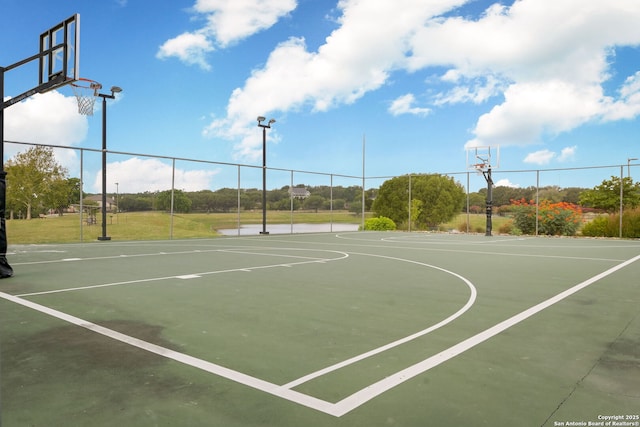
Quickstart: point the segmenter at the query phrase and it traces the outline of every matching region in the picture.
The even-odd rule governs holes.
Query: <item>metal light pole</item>
[[[266,119],[264,116],[257,116],[258,126],[262,128],[263,134],[263,181],[262,204],[262,211],[263,215],[262,224],[262,231],[259,233],[265,235],[269,234],[266,230],[266,129],[271,127],[271,125],[277,121],[271,118],[267,124],[262,124]]]
[[[639,159],[637,158],[629,158],[627,159],[628,169],[628,178],[630,178],[630,165],[631,161],[636,161]]]
[[[119,183],[117,182],[115,183],[116,187],[116,220],[118,219],[119,205]]]
[[[106,217],[107,212],[106,207],[107,201],[106,186],[107,172],[106,174],[107,158],[107,133],[106,129],[107,125],[107,99],[115,99],[115,93],[119,93],[123,90],[119,87],[113,85],[110,90],[111,94],[98,93],[97,96],[102,98],[102,205],[101,209],[102,219],[102,235],[98,237],[98,240],[105,241],[112,240],[106,233],[107,228]]]

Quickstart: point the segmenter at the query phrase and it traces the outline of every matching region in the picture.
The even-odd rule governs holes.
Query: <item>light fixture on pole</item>
[[[98,237],[98,240],[105,241],[112,239],[106,235],[106,206],[107,202],[106,191],[106,182],[107,176],[106,172],[107,160],[107,135],[106,131],[107,121],[107,106],[106,99],[115,99],[115,94],[123,91],[119,86],[112,86],[110,90],[111,94],[98,93],[95,95],[102,98],[102,204],[101,208],[102,220],[102,235]]]
[[[270,126],[276,122],[274,119],[270,119],[266,125],[262,123],[267,119],[262,116],[257,116],[258,126],[262,128],[263,134],[263,181],[262,204],[262,230],[259,234],[269,234],[266,230],[266,129],[272,127]]]
[[[630,179],[630,165],[631,161],[636,161],[639,159],[637,158],[629,158],[627,159],[628,171],[628,176]]]

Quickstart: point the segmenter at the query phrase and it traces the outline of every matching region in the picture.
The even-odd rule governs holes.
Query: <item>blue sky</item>
[[[252,165],[261,165],[262,135],[255,118],[260,115],[278,120],[268,133],[267,160],[268,167],[362,176],[364,139],[366,177],[422,173],[450,173],[467,171],[466,149],[476,146],[500,147],[500,163],[495,175],[498,184],[518,186],[536,185],[535,173],[500,174],[508,171],[626,165],[629,157],[640,157],[640,2],[633,0],[522,0],[518,1],[452,0],[337,1],[321,0],[62,0],[0,0],[3,19],[0,65],[6,66],[37,53],[39,33],[78,12],[81,17],[80,76],[101,82],[106,89],[116,84],[124,89],[108,107],[108,150]],[[69,86],[19,102],[5,111],[5,140],[98,149],[101,145],[101,117],[99,104],[93,117],[79,116]],[[171,187],[171,160],[109,155],[107,191],[133,192],[163,190]],[[199,163],[176,162],[176,187],[187,190],[212,189],[237,185],[237,168]],[[572,172],[543,172],[542,185],[591,187],[620,172],[620,167]],[[31,66],[6,73],[5,97],[12,97],[38,84]],[[87,155],[82,159],[86,192],[100,192],[100,155]],[[76,151],[57,151],[58,159],[77,177],[81,159]],[[242,186],[261,187],[259,169],[243,170]],[[294,184],[329,185],[328,177],[298,174]],[[287,172],[269,171],[269,188],[289,184]],[[24,147],[7,144],[5,160]],[[336,179],[335,185],[359,185],[361,181]],[[482,187],[482,178],[472,173],[472,187]],[[370,180],[366,186],[376,186],[383,180]],[[465,174],[456,175],[465,185]]]

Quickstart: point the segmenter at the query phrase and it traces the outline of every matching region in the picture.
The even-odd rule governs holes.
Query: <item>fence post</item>
[[[624,194],[623,189],[623,177],[624,167],[622,164],[620,167],[620,199],[619,220],[619,238],[622,238],[623,234],[622,229],[623,223],[622,219],[623,215],[623,198]]]
[[[174,200],[175,178],[175,158],[173,158],[172,161],[172,177],[171,194],[170,217],[170,222],[169,239],[172,240],[173,238],[173,234]]]
[[[79,192],[80,199],[79,203],[80,215],[80,242],[83,243],[83,216],[84,212],[83,199],[83,158],[84,150],[80,148],[80,185]]]
[[[240,215],[241,209],[241,166],[237,164],[237,220],[237,235],[240,236],[241,234],[241,219]]]
[[[411,232],[411,223],[412,219],[411,215],[412,207],[412,174],[409,174],[409,178],[408,197],[408,220],[407,224],[408,228],[408,232]]]
[[[467,177],[466,200],[466,212],[467,216],[466,227],[466,233],[469,234],[470,228],[470,214],[469,210],[470,206],[470,173],[468,170],[466,173]]]
[[[539,234],[539,186],[540,188],[539,180],[540,170],[536,170],[536,205],[535,226],[535,235],[538,236]]]
[[[333,174],[330,174],[330,232],[333,232]]]

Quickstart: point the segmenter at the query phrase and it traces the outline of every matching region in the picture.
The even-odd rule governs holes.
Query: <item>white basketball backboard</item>
[[[500,166],[500,146],[476,146],[466,148],[467,160],[467,169],[472,170],[485,170],[489,168],[496,169]]]
[[[51,90],[75,81],[80,78],[79,69],[80,39],[80,14],[75,14],[47,30],[40,35],[40,51],[39,84],[52,83],[46,90]]]

